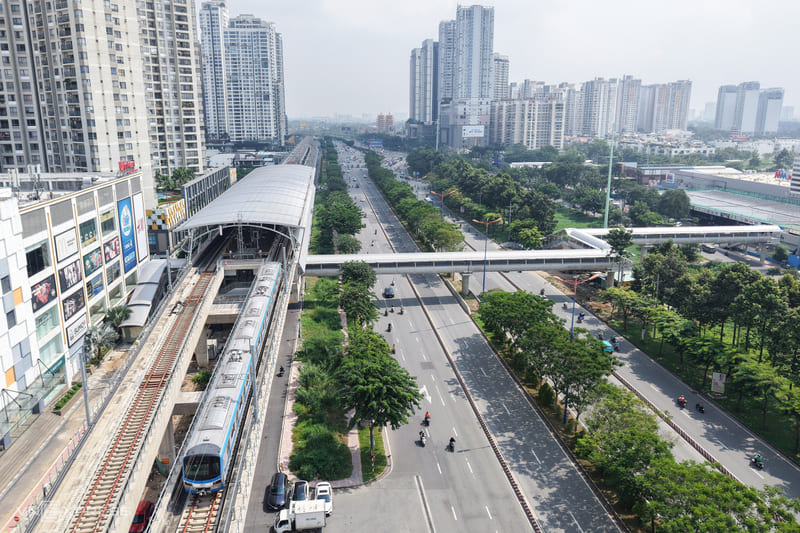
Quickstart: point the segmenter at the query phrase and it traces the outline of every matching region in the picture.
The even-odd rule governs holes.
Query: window
[[[43,270],[51,265],[50,261],[49,248],[45,241],[26,250],[27,272],[28,276],[30,277]]]
[[[58,310],[58,306],[49,307],[51,308],[35,318],[37,340],[40,340],[53,330],[59,323]]]
[[[11,287],[10,278],[9,276],[3,276],[0,280],[0,288],[2,288],[2,294],[5,294],[11,291]]]
[[[13,309],[6,313],[7,326],[9,329],[15,326],[16,324],[16,319],[15,310]]]

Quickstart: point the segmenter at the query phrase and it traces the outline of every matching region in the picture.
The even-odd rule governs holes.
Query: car
[[[386,298],[394,298],[395,295],[393,287],[388,286],[384,289],[383,293],[383,297]]]
[[[332,489],[330,483],[326,482],[318,482],[315,487],[315,498],[319,500],[325,500],[325,510],[326,516],[330,516],[332,513]]]
[[[292,499],[294,501],[303,501],[309,499],[309,486],[307,481],[301,480],[297,480],[294,484]]]
[[[139,503],[135,512],[131,525],[129,529],[129,533],[137,533],[146,531],[148,527],[154,511],[154,503],[147,500],[141,500]]]
[[[290,483],[287,475],[279,472],[274,474],[270,484],[267,488],[266,505],[270,510],[279,510],[288,505],[290,488]]]

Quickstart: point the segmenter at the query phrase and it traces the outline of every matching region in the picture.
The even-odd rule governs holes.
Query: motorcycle
[[[697,403],[695,407],[697,411],[701,412],[699,413],[704,413],[704,407],[702,403]]]
[[[391,332],[392,330],[392,326],[390,322],[387,327],[387,332]]]
[[[447,449],[449,451],[454,452],[455,439],[451,438],[448,444]]]
[[[562,305],[563,310],[568,310],[568,305],[565,301]]]
[[[423,423],[426,427],[430,425],[430,416],[425,416],[423,422]]]
[[[283,366],[280,366],[278,373],[277,372],[277,377],[283,377],[285,371]]]
[[[425,447],[427,439],[427,438],[424,432],[420,432],[420,443],[422,447]]]
[[[685,408],[686,402],[685,398],[681,397],[680,397],[676,399],[676,401],[680,408]]]
[[[399,313],[401,315],[405,314],[404,313],[404,309],[405,308],[401,307]]]
[[[759,469],[763,469],[763,460],[756,456],[755,456],[751,458],[751,464],[757,468]]]

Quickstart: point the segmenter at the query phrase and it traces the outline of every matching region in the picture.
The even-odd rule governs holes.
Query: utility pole
[[[614,149],[615,135],[615,124],[612,123],[612,135],[610,151],[609,166],[608,175],[606,196],[605,205],[604,222],[603,227],[608,228],[609,209],[610,203],[610,193],[612,176],[613,160]]]

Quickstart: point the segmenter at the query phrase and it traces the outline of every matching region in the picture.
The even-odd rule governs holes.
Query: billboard
[[[74,261],[58,271],[61,293],[65,292],[69,289],[82,281],[80,258]]]
[[[103,279],[102,274],[98,274],[97,276],[88,282],[86,286],[89,297],[90,298],[93,296],[100,294],[103,290]]]
[[[143,202],[143,195],[140,193],[133,196],[133,209],[136,237],[136,249],[137,247],[139,261],[142,262],[147,256],[149,247],[147,239],[146,218]]]
[[[89,276],[98,270],[102,265],[102,251],[98,248],[87,254],[83,256],[84,273],[87,278]]]
[[[75,231],[75,227],[68,230],[60,234],[55,236],[55,244],[57,261],[60,262],[78,252],[78,245]]]
[[[467,126],[462,126],[462,138],[475,138],[484,137],[484,125],[471,125]]]
[[[34,313],[52,301],[56,298],[56,293],[55,276],[51,274],[50,276],[31,287],[32,297],[31,301]]]
[[[116,237],[103,245],[103,249],[106,263],[114,259],[119,256],[120,252],[120,242],[118,237]]]
[[[125,199],[117,202],[122,248],[122,252],[125,274],[136,266],[136,253],[134,241],[134,225],[130,198]]]
[[[84,313],[75,323],[68,325],[66,329],[67,335],[68,344],[70,347],[73,346],[78,339],[85,334],[88,329],[88,324],[87,319]]]
[[[80,290],[63,299],[64,320],[68,320],[77,314],[85,306],[85,302],[83,290]]]

